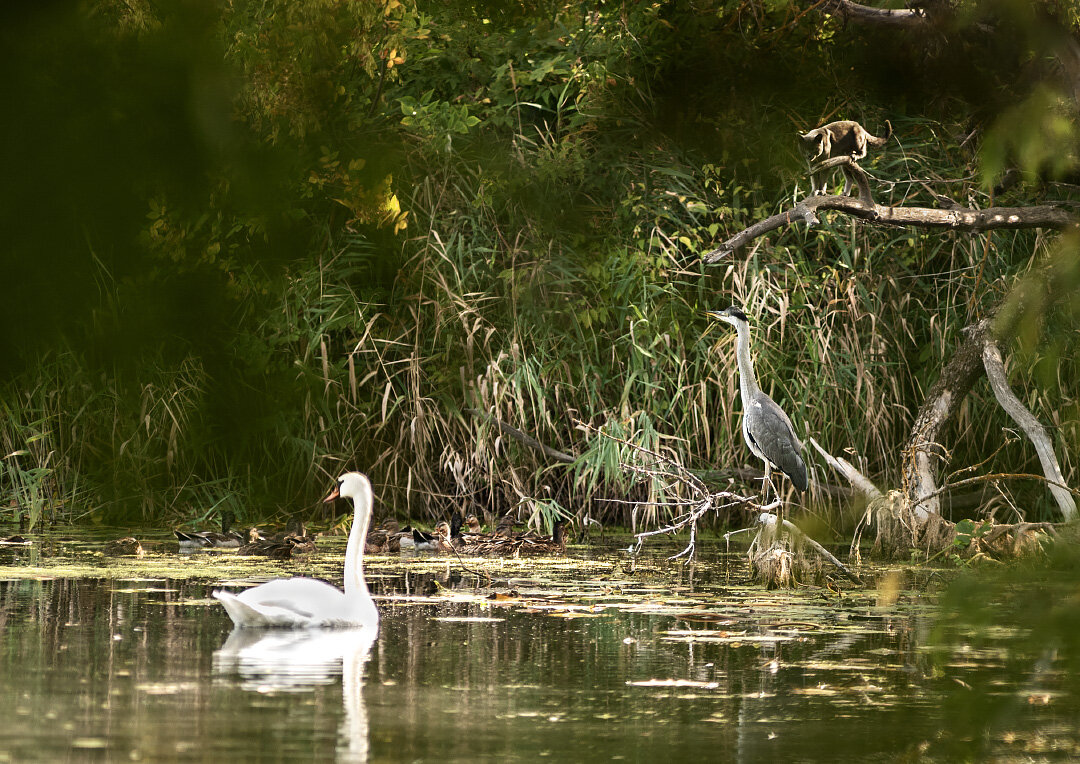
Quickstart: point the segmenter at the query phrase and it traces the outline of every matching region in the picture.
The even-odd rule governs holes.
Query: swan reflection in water
[[[316,686],[331,684],[341,675],[344,716],[339,732],[338,752],[340,761],[366,762],[368,757],[368,720],[362,693],[365,665],[378,632],[378,628],[280,630],[235,628],[224,644],[213,656],[213,670],[216,675],[239,676],[242,689],[260,692],[295,692],[309,690]]]

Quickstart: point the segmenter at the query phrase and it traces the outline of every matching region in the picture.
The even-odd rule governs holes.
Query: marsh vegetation
[[[1068,3],[985,0],[913,4],[886,17],[849,0],[585,3],[388,0],[145,3],[96,0],[0,10],[5,184],[0,184],[0,528],[30,540],[0,544],[0,614],[6,670],[0,757],[49,759],[70,750],[222,757],[240,743],[190,735],[271,723],[271,746],[362,760],[369,752],[530,758],[560,739],[583,759],[731,750],[746,758],[1071,756],[1077,749],[1075,531],[1058,523],[1074,514],[1080,433],[1080,307],[1078,15]],[[333,478],[359,468],[375,486],[375,517],[426,528],[472,512],[490,529],[506,515],[540,534],[567,520],[572,552],[544,561],[383,558],[372,566],[384,637],[362,649],[325,645],[340,660],[296,701],[233,653],[219,658],[228,624],[208,588],[300,572],[340,583],[342,519],[320,502]],[[760,474],[743,441],[734,342],[705,315],[736,304],[750,317],[759,383],[795,422],[811,484],[801,497],[779,482],[787,518],[855,569],[853,578],[796,568],[790,591],[765,592],[715,539],[758,518]],[[224,516],[240,528],[302,520],[325,536],[329,548],[285,562],[223,554],[181,559],[163,539],[170,529],[216,530]],[[812,193],[798,134],[847,118],[891,137],[863,158],[837,157],[860,195]],[[80,536],[96,528],[141,542],[143,556],[114,558]],[[53,713],[65,734],[45,740],[37,722]],[[677,541],[630,534],[680,527]],[[266,705],[235,702],[252,688],[265,690]],[[122,723],[113,707],[153,708]],[[162,719],[191,720],[162,735]]]
[[[434,521],[457,507],[516,513],[537,527],[563,515],[655,528],[668,485],[627,478],[623,448],[597,430],[669,455],[692,469],[745,480],[732,343],[709,329],[703,311],[740,303],[754,318],[761,376],[797,424],[832,453],[852,453],[878,485],[898,488],[904,479],[900,453],[919,407],[969,327],[1050,260],[1059,290],[1046,300],[1030,282],[1016,334],[1005,349],[1012,385],[1053,434],[1067,484],[1074,482],[1077,439],[1075,240],[1036,229],[959,233],[868,225],[826,216],[707,267],[699,256],[810,188],[795,134],[840,114],[895,128],[891,143],[866,160],[879,205],[930,199],[929,190],[978,207],[1013,167],[1025,181],[1003,192],[1012,205],[1071,201],[1075,132],[1068,75],[1054,68],[1055,45],[1076,32],[1072,15],[1031,16],[1010,4],[972,5],[1010,35],[967,38],[961,15],[950,33],[965,46],[857,25],[786,3],[721,3],[712,8],[646,3],[588,8],[547,4],[401,3],[84,4],[11,16],[2,33],[14,119],[2,126],[9,178],[2,201],[6,243],[1,436],[6,514],[24,521],[204,523],[228,509],[244,523],[304,511],[344,467],[370,471],[382,503],[411,518]],[[975,386],[940,439],[943,476],[977,465],[986,474],[1040,474],[1035,455],[983,384]],[[948,517],[1057,518],[1045,485],[1004,479],[944,493]],[[854,518],[823,503],[831,476],[819,461],[809,503],[827,524],[849,532]],[[494,422],[504,422],[574,460],[568,465],[508,437]],[[597,501],[609,497],[639,499],[640,506]],[[721,524],[745,522],[739,512],[717,518]]]

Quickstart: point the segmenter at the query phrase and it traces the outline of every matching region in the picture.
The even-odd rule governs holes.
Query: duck
[[[476,514],[469,514],[465,519],[465,525],[469,534],[478,534],[482,533],[482,525]]]
[[[518,523],[511,512],[508,512],[497,520],[494,536],[506,538],[513,538],[514,534],[513,529]]]
[[[307,535],[302,536],[287,536],[285,540],[289,545],[291,549],[291,556],[313,554],[317,549],[314,537]]]
[[[315,541],[312,537],[304,535],[286,535],[261,538],[254,528],[249,531],[249,542],[236,549],[239,556],[264,556],[278,560],[288,560],[295,556],[309,554],[316,551]]]
[[[365,543],[365,554],[395,554],[400,552],[402,539],[400,525],[397,520],[391,518],[384,521],[380,526],[369,531]]]
[[[554,522],[552,535],[549,539],[531,532],[507,536],[496,534],[465,537],[465,542],[460,549],[462,554],[477,556],[510,556],[514,557],[550,554],[559,554],[565,551],[565,538],[564,529],[566,521],[561,519]]]
[[[450,537],[451,533],[450,526],[446,521],[440,521],[434,528],[431,534],[426,533],[417,529],[412,530],[415,551],[445,552],[453,549],[450,543]]]
[[[347,545],[344,564],[344,591],[320,580],[303,577],[275,580],[235,593],[223,589],[214,591],[212,595],[222,603],[236,628],[280,627],[291,628],[323,628],[327,627],[364,628],[378,628],[379,614],[365,581],[363,571],[364,544],[370,522],[373,499],[371,484],[367,476],[359,472],[349,472],[340,476],[337,485],[323,503],[330,503],[339,498],[353,499],[354,518]]]
[[[146,554],[139,541],[133,537],[126,537],[117,540],[111,541],[105,544],[102,549],[103,553],[110,556],[136,556],[141,557]]]
[[[520,539],[523,543],[518,553],[534,555],[547,554],[561,554],[565,552],[566,544],[565,532],[566,520],[560,519],[554,522],[552,528],[552,534],[550,538],[546,538],[533,534],[526,534]]]
[[[256,527],[251,527],[248,532],[248,543],[253,543],[261,541],[266,541],[283,542],[288,536],[303,537],[307,537],[307,531],[305,523],[301,520],[297,518],[290,518],[287,522],[284,529],[276,532],[265,531]]]
[[[211,531],[193,532],[174,530],[174,534],[178,540],[180,549],[233,548],[239,548],[244,542],[242,535],[230,529],[232,518],[231,513],[226,512],[221,515],[222,530],[220,533]]]
[[[414,533],[417,531],[410,524],[401,529],[398,535],[399,541],[399,550],[415,550],[415,542]]]
[[[286,550],[289,546],[284,540],[278,541],[270,539],[255,539],[237,548],[237,556],[265,556],[275,558],[284,559],[291,555],[291,551],[286,557],[281,557],[280,550]]]

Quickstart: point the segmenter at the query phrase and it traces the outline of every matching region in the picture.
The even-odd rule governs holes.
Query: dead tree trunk
[[[1046,482],[1064,518],[1071,521],[1076,515],[1076,505],[1071,492],[1066,486],[1050,439],[1040,422],[1013,393],[1009,386],[994,327],[1002,331],[993,318],[988,318],[964,329],[965,339],[932,388],[918,413],[910,435],[903,449],[903,490],[917,520],[923,521],[940,512],[940,491],[935,477],[937,464],[947,456],[947,451],[941,442],[941,434],[979,378],[985,373],[1000,405],[1019,426],[1034,446],[1039,456]],[[1008,326],[1004,333],[1011,334],[1014,330]]]
[[[902,450],[903,471],[902,486],[919,520],[925,520],[928,514],[940,514],[940,500],[937,487],[935,465],[946,456],[946,451],[940,443],[940,434],[955,414],[963,401],[983,372],[982,352],[991,324],[990,319],[985,319],[965,329],[966,339],[943,370],[938,380],[931,388],[917,416],[908,439]]]
[[[1065,519],[1070,520],[1076,516],[1076,505],[1072,494],[1065,488],[1064,479],[1053,448],[1052,442],[1045,429],[1035,416],[1026,408],[1009,387],[1008,380],[999,347],[993,339],[988,338],[983,349],[983,360],[988,379],[1000,405],[1018,425],[1032,442],[1038,454],[1049,488]]]

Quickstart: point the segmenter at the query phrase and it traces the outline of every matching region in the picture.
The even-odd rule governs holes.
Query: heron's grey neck
[[[759,389],[749,351],[749,327],[747,323],[741,321],[736,324],[737,336],[737,346],[736,351],[740,377],[740,390],[744,411],[748,411],[750,399]]]

